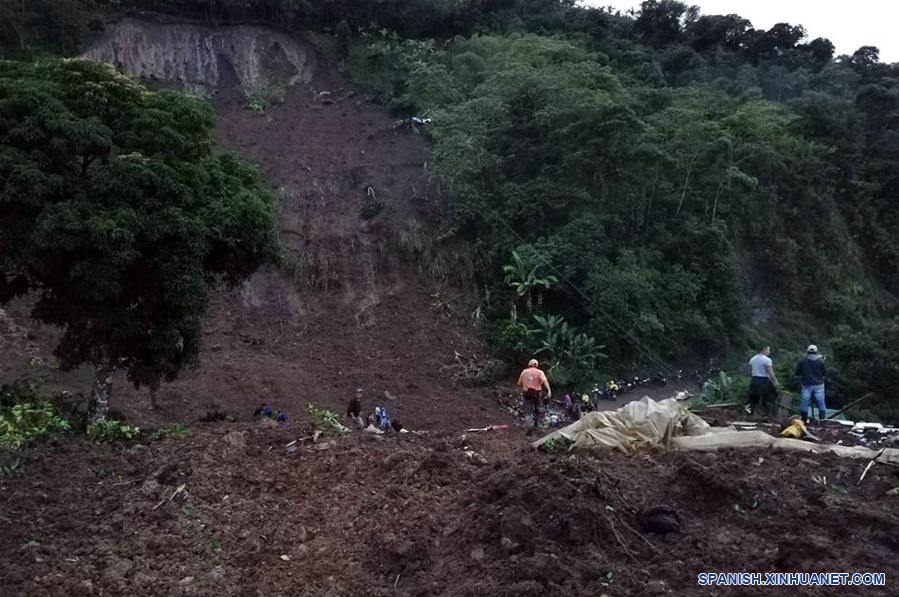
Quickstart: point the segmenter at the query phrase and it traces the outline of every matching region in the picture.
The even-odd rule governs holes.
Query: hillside
[[[277,36],[312,39],[323,57],[395,117],[426,117],[427,166],[430,193],[417,183],[413,194],[428,197],[427,216],[388,218],[398,244],[422,272],[461,288],[492,355],[514,364],[539,350],[562,385],[585,385],[613,376],[719,365],[736,370],[760,344],[772,344],[778,361],[790,362],[811,342],[832,357],[834,375],[829,396],[839,404],[874,390],[872,408],[884,418],[897,416],[886,395],[897,368],[870,364],[894,361],[899,261],[895,200],[899,101],[897,66],[881,62],[876,47],[866,46],[840,57],[826,38],[809,39],[801,23],[780,23],[762,30],[738,15],[704,14],[676,0],[647,1],[634,16],[581,7],[565,0],[480,0],[458,3],[365,0],[349,5],[288,0],[154,0],[38,2],[17,10],[7,1],[8,28],[0,31],[0,46],[7,56],[33,56],[49,51],[73,54],[110,35],[107,26],[129,13],[174,19],[193,18],[210,26],[255,22],[278,28]],[[253,41],[227,45],[220,39],[216,51],[200,48],[217,83],[238,85],[259,76]],[[183,43],[170,57],[134,58],[158,41],[151,34],[126,50],[131,36],[120,28],[121,58],[139,75],[155,60],[170,60],[153,77],[191,78],[180,53],[200,42],[192,33],[165,43]],[[241,103],[261,107],[272,99],[266,86],[243,88]],[[321,97],[324,114],[356,100],[339,95]],[[306,54],[292,50],[277,58],[286,68]],[[189,81],[187,88],[206,93],[207,85]],[[239,57],[236,70],[216,65]]]
[[[261,186],[274,192],[282,263],[263,267],[235,288],[216,291],[203,320],[199,362],[153,394],[116,375],[111,410],[144,431],[123,440],[83,434],[77,426],[0,451],[0,594],[34,595],[569,596],[745,595],[751,588],[699,586],[700,572],[883,572],[886,586],[764,588],[793,595],[893,595],[899,545],[895,466],[775,449],[727,449],[708,453],[533,450],[534,433],[507,411],[513,368],[539,350],[559,396],[572,386],[635,367],[661,369],[743,353],[748,343],[820,333],[832,339],[852,392],[891,389],[895,379],[892,256],[889,150],[893,66],[870,64],[865,76],[827,57],[816,76],[806,74],[815,49],[763,47],[767,32],[738,52],[695,49],[697,27],[638,33],[635,21],[550,0],[445,3],[365,0],[350,4],[280,0],[37,0],[30,6],[0,0],[0,45],[22,58],[42,48],[106,61],[154,89],[179,88],[208,98],[215,111],[215,143],[257,167]],[[0,414],[61,391],[88,393],[95,373],[90,366],[63,373],[48,365],[61,331],[30,321],[33,293],[0,308],[0,385],[25,377],[26,396]],[[311,402],[341,415],[356,386],[362,386],[365,412],[384,404],[409,433],[335,433],[306,410]],[[773,72],[753,64],[781,52],[800,63],[783,80],[812,77],[799,104],[768,98]],[[884,88],[861,121],[851,96],[867,75]],[[645,512],[661,506],[677,513],[674,533],[643,525]],[[843,147],[821,145],[841,113],[854,133]],[[133,94],[196,109],[206,104],[126,86]],[[263,401],[288,413],[285,425],[252,416]],[[745,417],[741,406],[704,412],[718,423]],[[0,117],[4,149],[25,136]],[[122,17],[122,5],[166,12]],[[110,202],[125,203],[130,190],[118,185]],[[414,115],[431,121],[397,127],[397,119]],[[63,394],[52,409],[86,402]],[[827,98],[819,94],[836,79],[846,84]],[[19,156],[0,152],[0,174]],[[0,84],[0,108],[17,105]],[[878,446],[896,439],[870,431]],[[161,281],[139,280],[148,295]],[[866,237],[855,226],[877,224]],[[793,369],[785,350],[776,361]],[[23,196],[42,196],[39,183]],[[673,384],[651,390],[661,398]],[[53,110],[30,106],[41,118]]]
[[[393,119],[354,91],[309,44],[260,28],[241,26],[217,29],[193,24],[165,24],[127,20],[111,28],[86,55],[118,64],[125,72],[148,81],[211,94],[218,113],[218,143],[256,165],[264,179],[279,195],[279,234],[285,261],[281,268],[260,273],[237,290],[217,297],[205,324],[201,367],[158,391],[159,411],[150,411],[147,391],[134,392],[124,380],[117,380],[112,407],[135,421],[192,420],[214,411],[247,418],[260,403],[269,403],[296,417],[303,416],[310,401],[341,412],[356,386],[362,386],[371,402],[385,402],[385,390],[397,399],[394,416],[413,425],[429,425],[444,415],[476,425],[483,421],[471,408],[480,401],[466,389],[452,389],[456,350],[467,359],[483,353],[465,316],[450,310],[459,291],[441,289],[416,270],[416,265],[401,249],[401,237],[428,234],[421,228],[433,211],[427,149],[421,136],[395,129]],[[259,87],[284,96],[260,113],[248,110],[244,90]],[[25,366],[25,354],[10,347],[1,362],[10,379]],[[43,329],[43,351],[31,350],[31,356],[49,358],[55,334]],[[18,304],[12,324],[28,328],[27,304]],[[89,392],[89,371],[67,390]],[[376,205],[377,214],[365,215],[364,206]]]

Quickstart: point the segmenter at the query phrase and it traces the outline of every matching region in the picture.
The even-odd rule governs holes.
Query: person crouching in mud
[[[551,398],[552,394],[550,385],[544,372],[539,369],[539,362],[535,359],[531,359],[528,364],[528,367],[522,371],[519,377],[517,385],[522,390],[526,406],[533,405],[533,412],[534,428],[538,428],[542,413],[541,407],[544,399],[544,387],[546,400]]]

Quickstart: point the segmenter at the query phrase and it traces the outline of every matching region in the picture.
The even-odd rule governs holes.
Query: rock
[[[232,431],[225,435],[222,439],[223,444],[230,447],[244,449],[246,446],[246,440],[244,432]]]
[[[74,586],[71,594],[75,597],[85,597],[94,595],[94,590],[92,580],[86,579]]]
[[[141,494],[147,497],[151,497],[158,496],[160,491],[161,487],[160,483],[153,479],[147,479],[142,485],[140,489]]]
[[[300,526],[296,531],[295,538],[297,542],[301,543],[305,543],[309,538],[309,534],[307,530],[304,526]]]
[[[225,574],[225,568],[220,565],[215,567],[211,570],[209,574],[209,578],[214,581],[217,582],[224,580]]]
[[[335,447],[337,443],[336,441],[329,441],[314,445],[317,451],[322,451],[329,450]]]
[[[382,461],[382,465],[385,469],[390,470],[394,469],[396,466],[411,456],[406,452],[400,451],[392,453],[385,457]]]
[[[105,36],[86,51],[87,58],[103,62],[117,63],[126,74],[136,79],[152,79],[174,84],[193,94],[209,96],[232,80],[239,89],[279,89],[310,81],[313,73],[313,55],[309,47],[282,33],[250,25],[241,25],[216,29],[185,23],[155,23],[124,18],[114,25],[107,26]]]
[[[485,557],[485,553],[483,547],[475,547],[470,553],[471,559],[477,562],[482,562]]]
[[[465,450],[464,453],[468,462],[475,465],[479,466],[488,465],[487,460],[483,456],[476,452],[472,450]]]
[[[504,551],[510,552],[515,548],[515,544],[509,537],[503,536],[500,541],[500,545]]]
[[[186,585],[191,583],[195,580],[193,576],[187,576],[179,581],[180,586],[181,585]]]
[[[160,484],[165,485],[173,484],[177,477],[178,467],[176,463],[172,462],[165,464],[155,471],[153,473],[153,479]]]
[[[134,565],[132,561],[128,559],[117,559],[107,567],[103,574],[103,578],[108,581],[117,581],[124,580],[134,567]]]

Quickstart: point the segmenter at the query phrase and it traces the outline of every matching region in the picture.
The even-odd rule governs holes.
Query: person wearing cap
[[[752,414],[754,408],[758,405],[765,406],[777,397],[777,380],[773,368],[773,362],[770,356],[770,346],[764,346],[749,362],[751,373],[751,378],[748,396],[748,402],[743,408],[748,414]]]
[[[544,397],[544,387],[546,400],[550,398],[552,394],[550,385],[544,372],[539,367],[539,362],[535,359],[531,359],[528,364],[528,367],[522,371],[519,377],[517,385],[523,392],[525,402],[533,404],[533,410],[534,428],[538,427],[541,416],[541,408]]]
[[[825,396],[826,367],[819,353],[816,345],[809,345],[805,357],[797,364],[796,375],[801,381],[801,395],[800,410],[803,422],[808,423],[808,414],[812,397],[814,397],[818,411],[819,422],[823,422],[826,413]]]
[[[366,428],[361,414],[361,400],[363,391],[361,387],[357,387],[355,391],[355,396],[350,401],[347,408],[346,417],[352,420],[356,424],[359,429]]]

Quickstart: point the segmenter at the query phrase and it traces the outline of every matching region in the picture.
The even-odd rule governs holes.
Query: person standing
[[[805,356],[798,364],[796,370],[796,376],[800,378],[801,384],[801,395],[800,410],[803,422],[808,423],[808,414],[811,400],[814,396],[818,411],[819,422],[823,422],[826,416],[825,393],[826,368],[816,345],[809,345]]]
[[[752,414],[754,408],[760,405],[764,407],[775,399],[777,395],[777,387],[778,383],[773,368],[773,362],[770,356],[770,346],[764,346],[749,362],[752,375],[749,389],[748,402],[743,408],[748,414]]]
[[[531,359],[528,364],[528,367],[521,372],[517,383],[518,387],[522,390],[525,402],[533,406],[534,429],[538,427],[542,412],[541,409],[544,397],[544,388],[546,400],[551,398],[552,394],[550,385],[544,372],[539,369],[539,362],[535,359]]]
[[[361,403],[363,392],[362,387],[357,387],[355,391],[355,395],[349,402],[346,414],[346,418],[350,419],[359,429],[363,429],[365,426],[361,414],[362,410]]]

